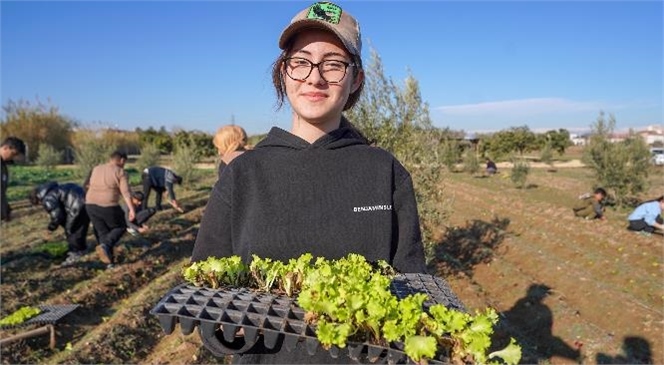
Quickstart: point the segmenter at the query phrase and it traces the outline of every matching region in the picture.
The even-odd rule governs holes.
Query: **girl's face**
[[[282,68],[282,76],[285,81],[286,93],[293,111],[299,119],[312,124],[319,125],[339,122],[343,108],[350,94],[360,86],[364,74],[358,73],[357,77],[353,77],[354,66],[348,66],[344,77],[339,83],[328,83],[322,78],[318,68],[314,66],[309,76],[303,81],[294,80],[286,74],[285,64]],[[291,53],[287,56],[303,58],[315,64],[328,60],[352,63],[351,59],[341,42],[331,33],[321,30],[312,29],[296,34]]]

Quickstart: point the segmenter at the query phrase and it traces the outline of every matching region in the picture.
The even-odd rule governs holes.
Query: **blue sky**
[[[435,126],[468,131],[486,131],[526,125],[535,130],[558,128],[585,129],[595,120],[600,110],[616,115],[618,129],[663,123],[663,6],[661,1],[513,1],[461,2],[439,1],[339,1],[340,6],[360,20],[363,36],[365,62],[372,47],[382,58],[386,75],[401,84],[409,69],[418,81]],[[210,1],[200,2],[68,1],[64,2],[1,1],[1,99],[4,106],[8,100],[51,101],[62,113],[88,126],[117,126],[124,129],[156,127],[195,129],[210,132],[233,120],[251,134],[267,132],[272,125],[290,128],[290,110],[275,111],[269,68],[279,52],[276,39],[296,12],[310,5],[313,1]]]

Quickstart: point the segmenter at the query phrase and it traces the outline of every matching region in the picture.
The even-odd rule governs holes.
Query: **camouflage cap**
[[[318,2],[299,12],[291,21],[281,34],[279,41],[279,46],[282,50],[286,48],[288,41],[298,32],[304,29],[317,28],[331,31],[340,39],[345,46],[348,52],[353,55],[361,56],[361,37],[359,24],[354,17],[347,12],[343,11],[339,6],[330,2]]]

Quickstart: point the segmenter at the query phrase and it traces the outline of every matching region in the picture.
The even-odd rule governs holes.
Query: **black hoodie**
[[[223,171],[212,192],[203,217],[192,254],[192,261],[204,260],[210,256],[220,257],[240,255],[246,263],[250,263],[252,254],[284,261],[307,252],[330,259],[336,259],[351,253],[363,254],[370,261],[383,259],[402,272],[426,272],[416,203],[410,175],[390,153],[370,145],[343,119],[340,127],[311,144],[295,135],[275,127],[256,147],[233,160]],[[345,355],[334,359],[323,349],[313,356],[308,355],[304,349],[296,349],[292,352],[266,349],[260,340],[246,355],[234,357],[233,363],[345,363],[354,362]]]
[[[410,174],[390,153],[375,147],[371,147],[343,120],[342,127],[322,137],[312,144],[284,130],[274,127],[267,136],[255,149],[241,155],[225,168],[220,179],[215,185],[205,211],[193,250],[192,261],[203,260],[210,256],[222,257],[239,254],[247,264],[253,255],[281,260],[297,257],[306,252],[329,259],[337,259],[352,252],[364,255],[369,260],[384,259],[401,272],[424,272],[425,268],[417,208]]]

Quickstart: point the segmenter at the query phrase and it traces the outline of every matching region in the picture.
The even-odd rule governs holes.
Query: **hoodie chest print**
[[[353,207],[353,212],[356,213],[372,212],[383,211],[392,211],[392,205],[390,204],[377,204],[379,205],[358,206]]]

